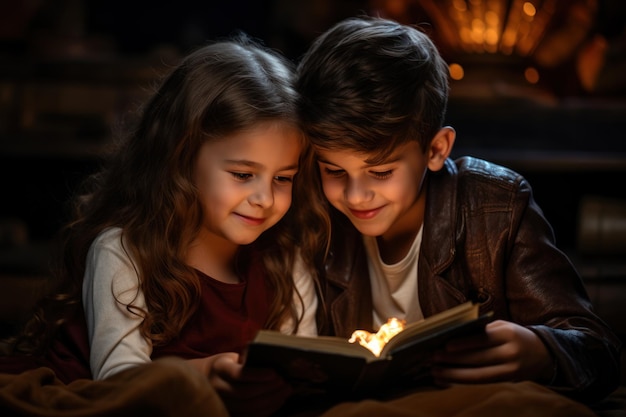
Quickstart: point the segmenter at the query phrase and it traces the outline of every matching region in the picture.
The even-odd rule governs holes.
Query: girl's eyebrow
[[[224,161],[229,164],[242,165],[247,166],[253,168],[260,169],[264,167],[263,164],[254,161],[246,160],[234,160],[228,159]],[[296,163],[297,164],[293,164],[282,167],[279,168],[278,171],[297,170],[298,168],[298,164]]]
[[[298,170],[299,168],[298,164],[293,164],[283,167],[279,168],[279,171]]]

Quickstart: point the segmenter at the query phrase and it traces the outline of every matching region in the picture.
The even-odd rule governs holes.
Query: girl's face
[[[357,153],[347,150],[317,150],[318,160],[324,193],[331,204],[348,217],[355,227],[366,236],[390,238],[416,232],[422,221],[424,199],[421,187],[428,165],[428,154],[422,151],[417,142],[410,142],[402,146],[382,163],[374,165],[367,162],[371,155]]]
[[[205,216],[203,221],[204,229],[201,233],[202,238],[219,245],[229,242],[238,245],[244,245],[253,242],[262,233],[274,225],[285,215],[291,205],[293,180],[298,168],[298,160],[302,148],[300,131],[289,125],[276,122],[267,122],[217,141],[206,142],[201,148],[196,162],[195,181]]]

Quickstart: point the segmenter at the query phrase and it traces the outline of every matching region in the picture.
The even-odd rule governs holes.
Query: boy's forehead
[[[315,147],[318,159],[329,162],[348,154],[352,157],[362,160],[365,163],[369,165],[381,165],[395,162],[403,158],[404,155],[408,152],[413,152],[414,150],[419,150],[419,144],[416,142],[409,142],[404,144],[399,145],[392,149],[387,149],[369,152],[351,148],[337,148]]]

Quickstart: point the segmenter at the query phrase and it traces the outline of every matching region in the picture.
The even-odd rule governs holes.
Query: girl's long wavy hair
[[[294,69],[291,62],[241,33],[234,38],[215,42],[193,52],[171,71],[145,106],[137,123],[102,170],[89,177],[73,202],[72,219],[61,232],[62,240],[60,262],[55,270],[59,285],[56,292],[42,303],[16,343],[17,351],[35,351],[42,348],[65,318],[82,308],[81,292],[88,248],[100,232],[109,227],[122,228],[124,248],[133,260],[147,304],[147,311],[139,311],[130,305],[125,308],[144,317],[141,332],[156,345],[166,343],[178,334],[197,307],[200,295],[199,277],[184,261],[186,249],[200,229],[203,213],[192,178],[197,153],[204,142],[229,135],[265,121],[298,124],[296,104],[298,96],[293,86]],[[307,234],[324,234],[325,226],[319,215],[322,211],[310,197],[296,174],[292,205],[285,217],[252,244],[241,248],[238,258],[245,265],[249,251],[260,253],[265,274],[276,294],[265,327],[275,329],[289,317],[299,322],[292,300],[294,293],[292,274],[296,251],[300,250],[306,265],[312,265],[320,255],[313,245],[320,237]],[[301,160],[304,165],[311,163],[311,152],[303,137],[304,149]]]

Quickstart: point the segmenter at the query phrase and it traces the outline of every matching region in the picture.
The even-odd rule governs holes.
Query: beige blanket
[[[206,378],[191,368],[185,361],[171,358],[164,358],[142,366],[122,372],[104,381],[78,380],[66,385],[59,381],[50,368],[40,368],[17,375],[0,374],[0,416],[95,417],[101,416],[130,417],[147,416],[228,417],[226,409]]]
[[[595,413],[588,407],[537,384],[530,382],[510,383],[506,383],[453,386],[445,389],[428,389],[415,392],[396,399],[385,401],[364,400],[357,402],[338,404],[325,413],[322,417],[360,417],[373,416],[396,417],[542,417],[598,417]]]
[[[0,414],[4,417],[12,416],[61,417],[94,417],[103,416],[128,417],[149,416],[224,417],[228,414],[221,400],[205,378],[180,359],[164,358],[149,364],[122,372],[104,381],[80,380],[64,385],[49,368],[40,368],[17,375],[0,374]],[[328,407],[312,407],[290,415],[332,417],[500,417],[596,417],[594,413],[587,407],[534,383],[525,382],[462,386],[456,386],[445,389],[425,389],[384,401],[366,400],[347,402]]]

